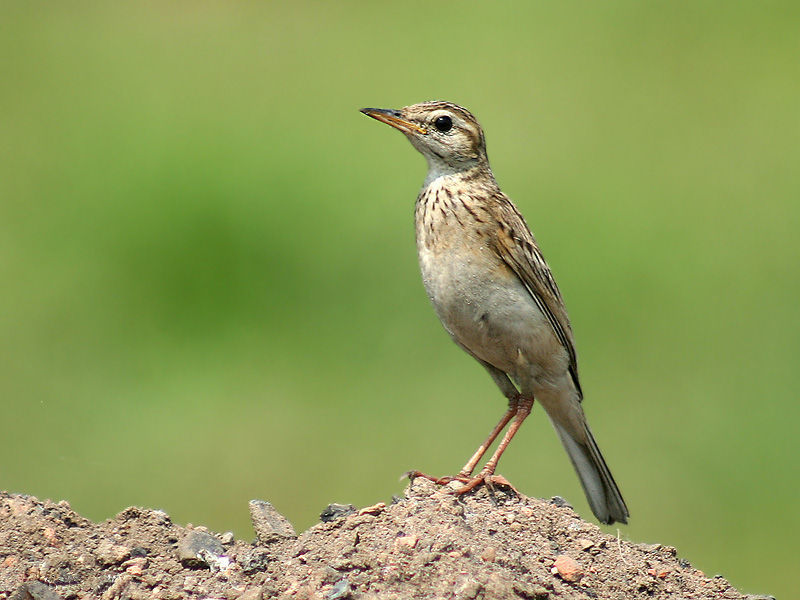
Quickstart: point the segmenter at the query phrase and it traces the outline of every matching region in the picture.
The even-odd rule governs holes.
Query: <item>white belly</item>
[[[425,289],[443,325],[454,339],[480,359],[507,373],[515,380],[522,383],[559,378],[566,372],[568,361],[565,351],[556,338],[549,323],[527,290],[512,271],[487,247],[472,248],[469,252],[448,247],[435,253],[422,244],[419,250],[419,259]]]

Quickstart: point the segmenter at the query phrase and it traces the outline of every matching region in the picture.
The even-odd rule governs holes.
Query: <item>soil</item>
[[[743,595],[720,576],[708,577],[677,556],[674,548],[655,544],[636,544],[619,540],[582,519],[559,499],[548,501],[520,496],[509,490],[483,488],[459,497],[420,478],[408,486],[404,497],[358,510],[350,506],[332,505],[323,513],[325,520],[296,537],[290,524],[266,502],[250,502],[256,537],[254,542],[233,539],[233,535],[211,533],[204,527],[178,526],[162,511],[130,507],[104,523],[93,523],[73,511],[67,502],[38,501],[35,497],[0,492],[0,599],[29,600],[79,599],[182,600],[199,599],[252,600],[271,598],[299,600],[450,599],[608,599],[745,599],[768,598]]]

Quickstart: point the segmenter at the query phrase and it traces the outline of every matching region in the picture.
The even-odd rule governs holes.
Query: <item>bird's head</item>
[[[429,101],[397,109],[363,108],[361,112],[375,119],[388,124],[404,133],[418,151],[422,153],[428,161],[430,170],[438,174],[453,173],[468,170],[487,161],[484,134],[475,117],[467,110],[453,103],[441,101]]]

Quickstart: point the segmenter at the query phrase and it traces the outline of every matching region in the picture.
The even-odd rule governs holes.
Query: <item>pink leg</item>
[[[529,415],[531,411],[533,403],[533,399],[524,398],[519,400],[512,423],[495,452],[480,472],[474,477],[465,482],[466,486],[456,491],[457,494],[462,494],[470,491],[482,483],[489,485],[493,483],[508,485],[507,479],[493,475],[497,465],[502,455],[524,421]]]
[[[460,494],[468,492],[483,483],[489,485],[494,484],[512,486],[504,477],[493,475],[501,456],[520,427],[531,411],[533,403],[533,398],[528,399],[518,397],[509,401],[509,408],[488,436],[461,470],[458,475],[438,478],[425,474],[419,471],[412,471],[406,474],[410,478],[421,477],[442,485],[446,484],[452,481],[461,481],[466,485],[458,490],[454,493]],[[510,421],[512,423],[492,457],[475,477],[471,476],[477,464]]]
[[[485,441],[481,444],[473,455],[461,470],[458,475],[460,477],[468,478],[472,473],[478,463],[493,443],[497,437],[511,420],[517,412],[519,399],[516,398],[509,401],[509,407],[501,419],[493,429]]]

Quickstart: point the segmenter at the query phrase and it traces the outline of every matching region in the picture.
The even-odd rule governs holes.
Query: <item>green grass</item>
[[[101,520],[132,504],[164,508],[177,519],[249,536],[246,500],[267,498],[303,529],[329,501],[371,504],[403,489],[396,477],[411,467],[444,474],[458,469],[503,410],[503,401],[481,369],[449,342],[424,298],[414,258],[412,206],[425,172],[423,160],[400,135],[358,114],[360,106],[399,106],[437,97],[463,103],[482,119],[496,176],[530,221],[560,282],[575,327],[589,418],[632,510],[624,538],[670,544],[708,574],[720,572],[746,591],[788,596],[794,588],[794,542],[799,532],[797,455],[800,262],[800,112],[798,8],[790,3],[587,3],[485,5],[238,3],[43,4],[11,1],[0,8],[0,413],[6,451],[0,462],[0,487],[70,501],[79,512]],[[589,517],[576,477],[540,409],[536,411],[501,463],[501,471],[528,495],[564,495]]]

